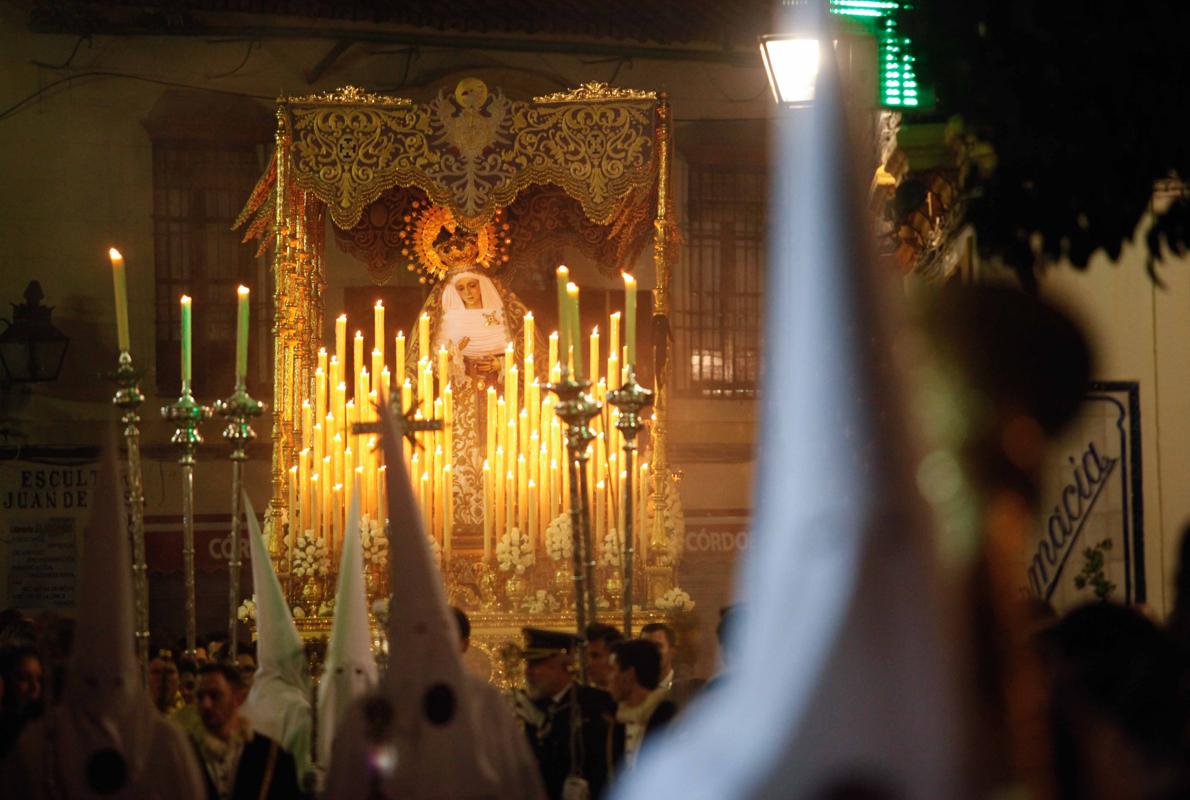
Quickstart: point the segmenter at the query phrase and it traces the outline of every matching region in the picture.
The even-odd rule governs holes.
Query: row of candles
[[[353,396],[347,397],[347,315],[341,314],[335,322],[335,354],[319,349],[312,395],[301,399],[299,430],[301,446],[288,473],[289,546],[295,545],[299,530],[326,543],[332,553],[339,550],[353,493],[359,490],[361,511],[375,520],[386,518],[385,468],[375,435],[355,436],[353,426],[377,420],[381,387],[392,387],[391,375],[406,376],[406,337],[399,331],[394,340],[392,373],[385,356],[385,308],[379,300],[373,309],[374,347],[366,362],[362,330],[355,333],[350,364],[355,379]],[[496,540],[515,527],[533,553],[543,550],[546,527],[565,510],[570,481],[563,423],[555,412],[556,399],[543,384],[536,365],[535,322],[531,311],[524,316],[522,363],[517,365],[512,341],[504,351],[501,392],[489,385],[484,391],[485,434],[482,474],[483,556],[490,561]],[[606,372],[600,375],[603,349],[598,326],[587,336],[588,377],[579,328],[579,291],[564,265],[557,270],[560,330],[548,335],[547,373],[550,383],[561,380],[563,353],[572,377],[591,380],[591,396],[603,404],[603,412],[591,422],[595,437],[588,462],[593,539],[598,553],[611,530],[623,531],[623,491],[633,492],[633,509],[643,509],[644,489],[648,484],[648,464],[643,464],[630,476],[620,468],[623,439],[616,427],[618,411],[606,403],[606,392],[622,383],[636,357],[636,281],[625,273],[625,312],[609,315]],[[442,347],[431,362],[428,315],[418,318],[419,361],[400,385],[402,409],[415,408],[415,418],[443,420],[442,430],[418,434],[419,448],[403,443],[403,457],[430,534],[439,542],[444,561],[452,558],[455,521],[453,424],[456,402],[476,402],[475,397],[456,398],[449,377],[449,353]],[[116,307],[118,345],[123,353],[130,348],[124,257],[114,247],[110,251]],[[244,388],[248,349],[250,289],[238,286],[235,376],[237,391]],[[181,394],[189,395],[192,376],[192,297],[181,295]],[[636,549],[647,557],[647,536],[642,535]],[[622,319],[626,322],[623,348],[619,339]]]
[[[497,541],[515,527],[524,545],[540,553],[548,525],[565,510],[569,489],[563,422],[555,414],[556,399],[546,388],[544,378],[557,382],[561,377],[560,352],[566,352],[573,376],[585,377],[584,355],[588,356],[593,397],[602,402],[609,388],[617,387],[628,371],[621,366],[635,357],[636,280],[625,274],[625,343],[620,345],[621,312],[610,314],[606,362],[599,329],[592,330],[583,349],[578,333],[578,291],[564,266],[558,270],[561,330],[548,336],[547,368],[539,370],[534,317],[530,311],[524,318],[522,359],[518,365],[512,341],[504,350],[500,386],[483,386],[480,395],[458,396],[450,380],[450,355],[444,347],[432,353],[429,316],[423,314],[417,322],[418,363],[406,369],[407,342],[403,330],[394,337],[391,363],[385,355],[385,308],[379,300],[373,308],[374,348],[367,355],[362,329],[355,332],[348,362],[347,315],[336,318],[334,353],[319,349],[312,393],[300,402],[300,447],[289,470],[289,528],[324,540],[332,552],[337,551],[355,484],[359,485],[361,510],[374,519],[385,518],[384,473],[375,436],[354,436],[353,425],[376,419],[380,386],[399,391],[401,406],[417,419],[443,421],[442,430],[417,434],[418,448],[403,444],[403,458],[430,535],[438,542],[445,562],[455,555],[456,514],[454,425],[460,403],[476,403],[484,419],[482,482],[483,556],[491,560]],[[592,424],[596,437],[590,448],[590,500],[594,541],[601,547],[610,530],[623,531],[623,491],[634,491],[634,508],[643,509],[642,487],[648,486],[648,465],[643,463],[631,478],[620,468],[622,437],[615,426],[619,412],[608,404]],[[346,376],[349,368],[356,379],[350,396]],[[391,376],[406,376],[396,387]],[[637,547],[647,554],[647,541]]]

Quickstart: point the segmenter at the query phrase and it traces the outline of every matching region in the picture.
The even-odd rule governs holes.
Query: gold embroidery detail
[[[345,104],[395,106],[413,106],[413,101],[406,98],[372,93],[353,85],[345,85],[339,89],[311,95],[287,97],[283,95],[278,98],[278,103],[303,104]]]
[[[292,138],[291,174],[294,184],[325,203],[338,228],[349,229],[357,223],[366,207],[393,185],[415,186],[423,190],[433,204],[449,207],[459,221],[477,229],[490,222],[498,209],[508,206],[522,189],[535,184],[555,184],[581,204],[586,217],[599,224],[610,223],[624,194],[653,183],[656,157],[653,104],[602,102],[539,105],[510,100],[473,79],[450,92],[443,90],[431,104],[399,108],[374,105],[329,104],[309,106],[291,104],[280,109]]]
[[[587,82],[574,89],[539,96],[534,98],[534,103],[545,104],[587,102],[605,102],[611,100],[657,100],[656,92],[650,91],[629,89],[609,86],[606,82]]]

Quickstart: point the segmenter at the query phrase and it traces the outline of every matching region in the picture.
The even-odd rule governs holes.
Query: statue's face
[[[482,308],[482,297],[479,279],[474,276],[465,276],[455,281],[455,287],[466,309]]]

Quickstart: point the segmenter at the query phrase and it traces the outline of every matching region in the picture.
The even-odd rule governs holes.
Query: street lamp
[[[813,102],[821,58],[820,42],[818,38],[800,34],[768,34],[760,37],[759,47],[771,90],[777,103],[791,107],[803,107]]]
[[[759,49],[774,100],[780,105],[792,108],[806,107],[814,101],[817,81],[824,60],[837,48],[838,42],[831,12],[834,3],[843,0],[776,0],[773,15],[774,32],[759,37]]]
[[[9,326],[0,334],[0,365],[3,369],[6,383],[52,382],[57,379],[61,370],[69,338],[50,323],[52,307],[40,305],[44,295],[38,281],[31,281],[24,292],[25,303],[13,305],[12,321],[0,319]]]

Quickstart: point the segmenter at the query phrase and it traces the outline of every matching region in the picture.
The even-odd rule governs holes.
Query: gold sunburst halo
[[[406,245],[402,252],[409,258],[406,269],[420,273],[420,282],[437,282],[453,269],[442,260],[434,245],[437,237],[443,227],[453,233],[460,224],[449,207],[415,201],[413,211],[407,218],[405,229],[400,234]],[[498,211],[492,221],[477,230],[478,255],[477,263],[480,268],[490,271],[498,270],[508,260],[507,251],[510,241],[508,234],[508,224],[504,222],[502,213]]]

